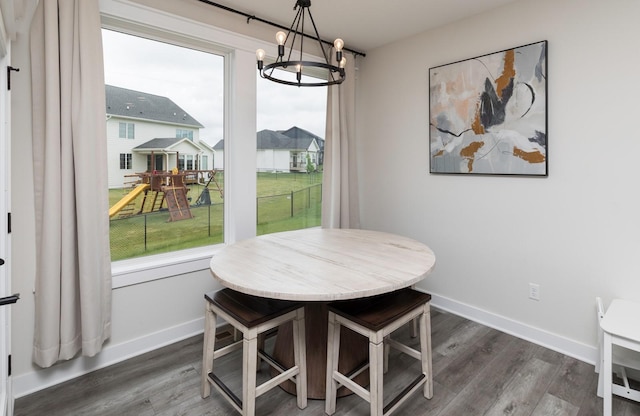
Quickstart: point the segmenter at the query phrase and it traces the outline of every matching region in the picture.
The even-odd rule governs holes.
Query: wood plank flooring
[[[464,416],[487,415],[575,416],[602,415],[602,400],[596,396],[597,378],[593,366],[449,313],[432,310],[432,334],[434,377],[434,397],[429,401],[418,393],[396,411],[396,415]],[[78,415],[97,416],[120,415],[144,416],[211,415],[233,415],[235,410],[213,390],[210,398],[201,399],[199,386],[202,348],[202,336],[197,336],[16,400],[15,416],[74,416]],[[279,389],[275,389],[258,398],[257,415],[324,415],[324,400],[310,400],[307,409],[297,409],[295,398]],[[385,377],[385,398],[390,398],[419,372],[419,362],[392,350],[389,373]],[[368,404],[355,395],[338,399],[336,415],[360,416],[369,415]],[[225,380],[234,391],[240,392],[240,354],[228,356],[220,371],[230,374]],[[640,404],[614,396],[614,416],[640,416]],[[399,329],[397,338],[417,344],[417,339],[411,340],[407,327]]]

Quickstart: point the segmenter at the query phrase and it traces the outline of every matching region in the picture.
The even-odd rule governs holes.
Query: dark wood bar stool
[[[376,416],[388,415],[396,409],[413,393],[422,387],[424,396],[429,399],[433,396],[433,383],[431,349],[430,306],[431,295],[411,289],[404,289],[388,294],[367,298],[329,303],[327,358],[327,379],[325,413],[332,415],[336,410],[336,391],[341,385],[346,387],[362,398],[370,403],[371,415]],[[386,366],[385,344],[421,361],[421,374],[383,408],[383,375]],[[345,326],[369,339],[369,362],[349,375],[338,372],[338,364],[341,326]],[[419,318],[420,351],[391,339],[390,334],[411,320]],[[370,382],[369,391],[355,383],[352,378],[369,367]]]
[[[210,395],[212,384],[237,411],[246,416],[254,416],[257,398],[286,380],[292,380],[296,385],[297,406],[302,409],[307,406],[307,387],[304,315],[304,307],[301,303],[264,298],[248,295],[227,288],[205,294],[206,303],[201,392],[203,399]],[[259,347],[259,335],[289,321],[293,322],[294,365],[288,370]],[[214,361],[240,348],[243,350],[242,365],[242,399],[231,391],[214,372]],[[215,349],[216,320],[218,316],[243,334],[243,339],[221,348]],[[257,386],[257,375],[258,357],[266,362],[277,371],[277,375]]]

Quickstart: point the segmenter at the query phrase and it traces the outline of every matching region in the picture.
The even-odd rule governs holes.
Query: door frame
[[[8,87],[8,78],[5,74],[9,71],[11,63],[11,41],[4,26],[4,19],[0,11],[0,256],[5,262],[0,268],[0,297],[11,296],[11,241],[9,213],[11,212],[10,199],[11,145],[10,134],[11,128],[10,93]],[[11,305],[0,306],[0,416],[13,416],[13,401],[10,361],[11,353]]]

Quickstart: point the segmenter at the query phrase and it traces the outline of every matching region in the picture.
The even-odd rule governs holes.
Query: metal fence
[[[165,210],[142,214],[120,219],[111,219],[110,224],[111,256],[113,261],[215,244],[223,242],[223,203],[213,203],[209,205],[190,206],[193,219],[169,222],[169,212]],[[260,197],[256,198],[258,234],[262,234],[293,229],[304,228],[319,225],[320,221],[322,190],[322,184],[316,184],[304,189],[286,194]]]
[[[260,225],[266,223],[283,220],[308,211],[311,216],[317,211],[319,212],[322,199],[322,184],[316,184],[304,189],[284,194],[267,196],[257,198],[257,224]]]
[[[169,220],[169,214],[167,210],[163,210],[150,213],[141,214],[121,219],[114,219],[110,221],[111,256],[113,261],[166,252],[215,244],[223,242],[223,203],[190,207],[193,219],[171,222]]]

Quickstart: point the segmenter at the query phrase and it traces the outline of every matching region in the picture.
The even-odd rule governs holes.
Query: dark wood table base
[[[327,333],[328,329],[328,313],[327,302],[308,302],[305,308],[305,327],[307,366],[308,399],[324,399],[326,390]],[[339,364],[340,371],[344,374],[356,368],[368,359],[368,340],[346,328],[342,327],[341,336],[341,346]],[[279,327],[273,353],[274,357],[287,368],[292,366],[294,361],[292,342],[292,324],[288,323]],[[362,386],[367,386],[369,381],[369,374],[367,369],[360,374],[354,379]],[[280,385],[286,391],[295,395],[295,384],[289,380]],[[338,392],[339,397],[352,394],[350,390],[343,387]]]

